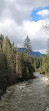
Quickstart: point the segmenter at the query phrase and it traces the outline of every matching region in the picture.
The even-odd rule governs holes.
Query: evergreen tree
[[[48,38],[47,47],[47,54],[49,57],[49,40]]]
[[[12,45],[9,39],[8,38],[8,37],[3,38],[5,37],[2,35],[0,37],[0,88],[4,89],[3,90],[8,86],[15,83],[17,79],[18,80],[25,80],[29,79],[33,77],[34,67],[33,65],[34,61],[33,61],[31,56],[26,52],[28,51],[23,52],[23,50],[20,54],[18,51],[18,48],[14,46],[14,42]],[[27,50],[31,49],[29,48],[29,46]],[[29,41],[28,42],[29,44]]]
[[[0,45],[0,88],[4,89],[5,88],[7,87],[7,73],[6,75],[7,71],[6,60],[6,58]]]
[[[12,49],[10,41],[7,37],[3,40],[3,51],[5,55],[7,63],[7,74],[8,82],[9,84],[13,82],[14,82],[15,76],[14,74],[13,76],[14,70],[14,65],[13,60]]]
[[[30,38],[27,36],[24,42],[24,48],[26,48],[28,50],[32,51],[31,42],[30,43]]]
[[[3,45],[3,41],[4,37],[1,33],[0,38],[0,43],[1,49]]]

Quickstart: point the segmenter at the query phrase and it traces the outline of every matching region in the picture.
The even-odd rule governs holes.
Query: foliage
[[[42,56],[38,57],[35,55],[34,54],[33,61],[35,71],[38,71],[39,69],[42,65],[42,57],[40,57]]]
[[[40,68],[40,73],[47,74],[49,75],[49,56],[45,55],[42,60],[42,66]]]
[[[30,43],[30,38],[27,36],[24,42],[24,48],[26,48],[28,50],[32,51],[31,42]]]
[[[26,80],[32,78],[33,78],[33,72],[35,71],[34,66],[34,61],[32,57],[32,56],[29,55],[27,51],[23,52],[23,50],[20,54],[18,51],[18,48],[14,46],[14,41],[12,45],[9,39],[7,38],[9,37],[4,37],[1,33],[0,38],[0,88],[4,89],[8,86],[15,83],[16,81],[22,79],[22,80]],[[30,41],[28,41],[29,39],[27,36],[28,40],[27,38],[28,43],[29,43],[28,47],[29,46],[29,47],[26,48],[29,48],[30,50]]]

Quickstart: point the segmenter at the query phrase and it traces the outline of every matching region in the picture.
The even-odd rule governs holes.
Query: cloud
[[[0,15],[1,13],[0,20],[2,20],[6,18],[10,18],[15,20],[18,24],[22,24],[22,22],[26,19],[30,20],[31,19],[30,15],[33,10],[39,7],[43,7],[48,6],[49,2],[49,0],[41,0],[43,1],[39,0],[41,1],[37,0],[38,1],[34,0],[0,0],[0,13],[1,11]]]
[[[38,11],[37,14],[42,16],[45,17],[43,16],[48,16],[49,12],[49,10],[47,8],[46,10]]]
[[[39,0],[41,1],[37,0],[0,0],[0,33],[4,34],[5,36],[8,35],[12,43],[12,41],[14,41],[16,45],[17,43],[18,47],[23,47],[23,43],[25,38],[26,38],[27,35],[30,37],[32,45],[33,50],[40,50],[40,51],[44,49],[45,51],[46,47],[46,35],[44,31],[42,29],[41,31],[42,23],[45,21],[41,20],[37,21],[38,22],[32,21],[32,20],[31,16],[30,16],[33,10],[40,7],[44,7],[48,6],[49,2],[49,0]]]
[[[33,50],[37,50],[46,49],[47,45],[47,42],[48,36],[43,28],[42,29],[42,24],[46,22],[44,20],[40,20],[36,22],[32,21],[33,22],[28,21],[25,21],[24,24],[24,28],[25,32],[29,35],[30,39],[31,39],[32,45]]]
[[[0,33],[4,34],[5,36],[8,35],[12,43],[12,41],[16,42],[14,43],[17,44],[18,47],[23,47],[24,40],[26,37],[28,35],[31,41],[33,51],[34,50],[38,50],[39,51],[47,49],[46,48],[47,42],[46,44],[47,40],[47,36],[45,32],[42,28],[42,22],[44,22],[44,19],[43,21],[41,20],[37,22],[27,20],[29,21],[26,20],[22,22],[24,23],[21,25],[21,26],[17,24],[16,23],[15,21],[11,19],[8,19],[6,20],[1,23],[0,24]]]

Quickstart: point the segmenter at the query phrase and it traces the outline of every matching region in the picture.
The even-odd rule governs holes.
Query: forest
[[[18,47],[16,46],[15,45],[13,41],[12,45],[8,37],[3,37],[5,36],[1,34],[0,37],[0,90],[3,89],[1,90],[5,91],[5,89],[9,86],[18,82],[23,81],[25,80],[26,82],[26,80],[35,78],[35,75],[34,77],[33,72],[38,71],[40,71],[41,74],[45,74],[49,75],[49,56],[45,55],[44,57],[39,56],[41,57],[36,57],[36,55],[34,56],[32,56],[28,54],[28,50],[32,51],[32,50],[29,37],[27,35],[27,37],[24,42],[24,48],[25,48],[27,49],[23,52],[24,51],[18,52]]]

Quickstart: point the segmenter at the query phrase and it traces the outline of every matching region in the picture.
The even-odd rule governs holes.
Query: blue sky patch
[[[37,12],[40,11],[44,10],[49,9],[49,6],[43,8],[41,7],[32,11],[31,16],[32,20],[36,22],[40,20],[41,20],[45,19],[41,16],[43,15],[38,15]]]

